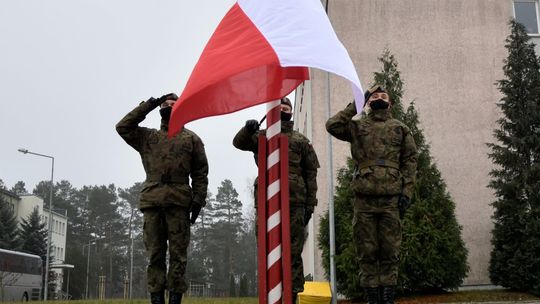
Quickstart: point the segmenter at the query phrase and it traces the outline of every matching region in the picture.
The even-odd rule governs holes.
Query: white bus
[[[15,251],[0,249],[0,301],[17,301],[40,300],[42,284],[42,260],[39,256]]]

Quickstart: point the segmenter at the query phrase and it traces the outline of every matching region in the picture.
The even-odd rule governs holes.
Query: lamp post
[[[54,157],[52,156],[32,152],[26,149],[21,148],[17,150],[24,154],[30,154],[43,157],[50,158],[52,161],[51,177],[50,186],[49,208],[48,227],[48,232],[46,254],[46,262],[44,294],[44,301],[47,301],[48,293],[48,283],[50,263],[50,250],[52,235],[52,220],[53,212],[52,208],[53,192],[53,187],[54,165]]]
[[[84,247],[87,246],[88,246],[87,259],[86,274],[86,278],[85,295],[85,299],[88,299],[88,292],[89,274],[90,255],[90,246],[96,244],[96,242],[92,243],[90,239],[88,244],[83,245],[83,253],[84,251]]]

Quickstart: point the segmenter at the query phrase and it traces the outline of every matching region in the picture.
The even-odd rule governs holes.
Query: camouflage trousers
[[[290,221],[291,253],[292,277],[292,289],[293,293],[303,292],[305,280],[304,278],[302,254],[304,244],[307,236],[304,220],[305,207],[298,207],[290,206]]]
[[[307,235],[307,230],[305,229],[304,218],[305,209],[302,207],[290,206],[290,228],[291,248],[292,288],[293,293],[303,292],[305,280],[304,278],[302,252]],[[257,235],[258,228],[256,226],[256,237]]]
[[[189,212],[187,208],[176,206],[161,208],[149,208],[143,209],[144,218],[143,237],[149,263],[147,270],[148,292],[159,292],[167,289],[171,292],[182,293],[187,290],[187,285],[185,279],[185,273],[187,261],[187,250],[190,238],[190,231]],[[169,245],[169,269],[167,274],[166,258],[167,250],[167,240]]]
[[[353,233],[353,237],[359,259],[360,269],[360,286],[365,287],[390,286],[397,284],[397,277],[399,262],[399,257],[402,234],[402,228],[397,205],[398,196],[356,196],[354,204]]]

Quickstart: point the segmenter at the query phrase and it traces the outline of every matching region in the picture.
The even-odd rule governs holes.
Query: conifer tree
[[[28,192],[25,187],[25,183],[23,181],[19,181],[12,187],[11,192],[12,192],[18,195],[24,194]]]
[[[540,61],[535,52],[535,46],[531,41],[523,26],[515,21],[510,21],[510,34],[505,41],[508,54],[503,66],[504,78],[496,83],[503,96],[498,105],[503,115],[498,121],[498,128],[493,132],[497,142],[488,145],[491,149],[489,156],[494,161],[495,167],[490,174],[492,178],[489,185],[495,192],[496,199],[492,205],[495,210],[493,217],[494,223],[491,258],[489,272],[493,283],[515,289],[540,293],[540,220]]]
[[[438,169],[432,162],[428,145],[419,126],[418,115],[412,102],[405,114],[401,101],[404,85],[399,73],[396,58],[386,49],[378,60],[382,63],[382,70],[374,75],[374,83],[384,86],[393,102],[392,109],[393,117],[408,125],[415,139],[418,151],[417,179],[411,200],[412,206],[406,214],[404,222],[398,285],[401,290],[407,292],[440,289],[454,289],[460,286],[468,270],[467,261],[467,251],[461,238],[461,228],[458,224],[454,212],[455,206]],[[335,195],[336,265],[338,291],[351,298],[359,297],[362,292],[358,281],[359,267],[352,238],[352,202],[354,197],[350,185],[352,178],[353,164],[350,158],[346,167],[339,170]],[[323,250],[324,266],[328,273],[328,220],[327,215],[322,219],[319,237],[319,247]]]
[[[411,202],[412,206],[406,214],[404,221],[399,272],[399,283],[402,290],[406,291],[437,291],[451,289],[456,289],[461,285],[469,270],[467,263],[467,250],[461,236],[461,227],[458,223],[455,214],[455,204],[450,196],[440,172],[431,157],[429,147],[419,126],[418,114],[412,102],[403,119],[404,123],[408,125],[413,135],[418,151],[418,158],[416,182]]]
[[[10,250],[18,250],[20,245],[18,236],[19,232],[19,228],[17,222],[12,206],[5,200],[0,193],[0,248]]]
[[[27,218],[23,219],[20,226],[20,235],[21,245],[20,250],[28,253],[37,255],[45,258],[46,254],[47,246],[47,234],[46,223],[41,220],[38,209],[36,206],[33,211],[29,214]]]
[[[211,280],[215,285],[217,289],[228,293],[232,290],[230,288],[231,276],[237,276],[237,264],[238,256],[242,249],[238,246],[243,223],[242,212],[242,203],[238,198],[238,194],[231,181],[225,178],[218,188],[215,200],[212,204],[212,208],[211,213],[213,222],[210,228],[206,231],[208,240],[205,249],[210,252],[209,260],[212,271]]]

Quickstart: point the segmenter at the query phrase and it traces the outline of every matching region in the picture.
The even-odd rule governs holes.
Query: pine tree
[[[399,283],[403,291],[438,291],[448,289],[456,289],[461,285],[469,270],[467,263],[467,250],[461,236],[461,227],[458,223],[455,214],[455,204],[449,194],[440,172],[430,156],[429,146],[426,142],[422,131],[419,127],[418,115],[412,102],[403,120],[410,128],[416,143],[418,151],[418,158],[416,182],[411,202],[412,206],[406,214],[404,221],[399,273]]]
[[[505,78],[496,83],[503,96],[498,105],[502,112],[502,116],[498,121],[498,128],[493,133],[498,142],[487,145],[492,149],[489,155],[496,166],[490,173],[492,178],[489,186],[495,191],[496,199],[492,204],[495,210],[491,258],[489,272],[493,283],[515,289],[540,293],[540,220],[540,61],[535,52],[535,46],[530,40],[523,26],[515,21],[510,21],[510,34],[505,41],[508,55],[503,68]]]
[[[18,195],[27,193],[28,192],[25,187],[25,183],[23,181],[19,181],[12,187],[11,192],[12,192]]]
[[[382,65],[382,71],[374,73],[374,81],[373,85],[382,85],[385,89],[393,102],[391,110],[393,117],[399,120],[403,120],[404,112],[402,102],[403,90],[404,84],[397,66],[397,61],[394,55],[386,48],[378,59]]]
[[[230,288],[229,284],[231,275],[236,277],[237,273],[237,264],[238,256],[242,249],[238,245],[242,230],[243,221],[242,214],[242,203],[238,198],[238,194],[231,181],[226,179],[221,184],[218,188],[216,197],[211,209],[212,224],[206,232],[208,241],[205,248],[210,254],[209,260],[210,268],[212,269],[211,280],[219,291],[229,292]]]
[[[211,259],[208,247],[209,240],[208,235],[208,230],[211,224],[211,216],[213,209],[214,199],[210,191],[207,192],[206,205],[200,212],[197,222],[191,226],[191,231],[190,244],[188,248],[188,256],[189,262],[186,269],[186,277],[190,281],[201,283],[211,282],[211,271],[210,263]]]
[[[236,297],[236,282],[235,277],[233,273],[230,273],[229,280],[229,297]]]
[[[246,274],[243,274],[241,277],[239,287],[239,297],[245,297],[249,296],[249,290],[248,283],[248,279]]]
[[[19,229],[18,224],[11,204],[7,202],[0,193],[0,248],[10,250],[18,250],[20,245],[19,238],[18,239]]]
[[[407,213],[404,222],[398,286],[404,292],[424,291],[436,289],[454,289],[459,287],[467,273],[467,252],[461,237],[461,228],[458,224],[454,213],[455,207],[439,171],[432,161],[428,145],[419,126],[418,115],[412,102],[405,114],[401,101],[404,85],[399,72],[396,58],[386,49],[379,59],[383,67],[381,72],[375,73],[374,83],[383,85],[393,101],[392,110],[393,117],[408,125],[414,137],[418,150],[417,180],[411,201],[412,206]],[[350,189],[350,181],[352,180],[353,164],[349,158],[346,166],[338,171],[335,197],[336,265],[336,273],[339,292],[351,298],[362,296],[358,279],[359,267],[352,239],[352,203],[354,195]],[[328,219],[326,214],[322,220],[319,235],[319,247],[323,250],[324,266],[328,273]]]
[[[40,256],[44,258],[46,256],[47,246],[47,234],[46,223],[41,220],[38,209],[36,206],[33,211],[29,214],[27,218],[22,219],[20,230],[21,247],[20,248],[21,251]]]

